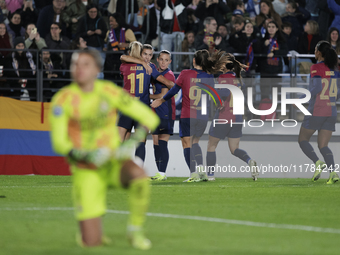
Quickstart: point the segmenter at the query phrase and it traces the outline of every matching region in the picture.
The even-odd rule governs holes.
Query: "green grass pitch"
[[[256,183],[250,179],[218,179],[214,182],[202,183],[183,183],[184,178],[169,178],[164,182],[152,183],[152,195],[149,213],[159,213],[148,216],[145,230],[153,245],[151,251],[137,251],[130,247],[125,237],[127,215],[119,212],[128,210],[127,195],[124,190],[110,190],[108,194],[108,208],[110,212],[103,218],[104,233],[113,240],[111,245],[104,247],[85,249],[76,246],[75,235],[78,228],[73,216],[71,196],[71,177],[51,176],[0,176],[0,255],[59,254],[97,254],[153,254],[158,255],[169,254],[229,254],[233,255],[244,254],[266,255],[281,254],[339,254],[340,222],[339,184],[326,185],[326,180],[322,179],[315,183],[307,179],[259,179]],[[264,223],[259,226],[253,226],[258,223]],[[203,218],[193,218],[198,215]],[[188,216],[185,220],[182,216]]]

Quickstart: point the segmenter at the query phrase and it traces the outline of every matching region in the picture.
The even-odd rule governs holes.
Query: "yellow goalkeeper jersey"
[[[117,126],[116,127],[117,110],[137,121],[151,130],[154,130],[159,124],[159,119],[155,113],[146,105],[142,103],[137,99],[133,98],[122,89],[111,82],[103,80],[95,80],[93,92],[84,93],[76,83],[72,83],[61,90],[53,97],[50,108],[49,119],[51,127],[51,132],[52,146],[56,153],[66,156],[73,148],[91,150],[100,147],[107,147],[115,150],[121,143]]]

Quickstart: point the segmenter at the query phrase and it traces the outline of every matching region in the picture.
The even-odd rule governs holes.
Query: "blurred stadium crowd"
[[[70,65],[72,50],[94,48],[102,52],[104,67],[100,77],[115,81],[118,85],[122,85],[122,79],[119,74],[120,56],[127,53],[129,43],[137,40],[143,43],[151,44],[155,50],[168,50],[174,53],[172,68],[175,73],[192,66],[192,53],[201,49],[206,49],[210,52],[221,50],[237,55],[238,60],[249,65],[246,75],[257,74],[268,77],[273,77],[278,74],[295,72],[307,75],[315,58],[301,58],[292,60],[287,54],[314,54],[315,45],[322,39],[330,42],[338,54],[340,54],[340,0],[197,0],[43,0],[0,0],[0,89],[0,95],[16,98],[22,98],[24,89],[36,89],[38,77],[41,74],[44,100],[48,101],[53,94],[53,89],[60,88],[69,82],[70,76],[68,70]],[[38,99],[30,94],[31,101]],[[272,24],[269,30],[267,24]],[[180,54],[175,52],[189,52]]]

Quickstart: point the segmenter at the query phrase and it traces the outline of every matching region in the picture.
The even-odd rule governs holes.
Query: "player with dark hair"
[[[242,135],[242,123],[243,119],[242,115],[233,115],[233,96],[228,89],[217,89],[217,91],[223,99],[223,107],[219,108],[215,115],[214,119],[221,119],[229,121],[225,124],[215,123],[211,124],[209,132],[209,138],[207,152],[207,166],[209,170],[214,167],[216,163],[216,149],[220,140],[228,136],[228,144],[231,153],[245,162],[250,166],[252,179],[256,181],[259,174],[256,161],[250,158],[246,151],[239,149],[240,138]],[[229,53],[226,54],[230,61],[225,66],[223,74],[218,77],[219,84],[228,84],[236,86],[242,89],[243,87],[241,72],[246,66],[237,61],[233,55]],[[208,174],[209,181],[215,181],[214,172],[210,171]],[[237,123],[239,124],[232,124]]]
[[[180,135],[184,152],[184,157],[192,175],[185,182],[191,182],[208,181],[207,173],[203,171],[203,160],[201,148],[198,143],[205,130],[208,120],[208,115],[203,115],[201,112],[201,97],[205,92],[200,89],[199,84],[205,79],[211,79],[213,82],[213,74],[222,71],[227,61],[227,57],[223,56],[224,52],[216,52],[211,57],[207,50],[200,50],[195,52],[193,60],[194,69],[183,70],[177,79],[174,87],[164,96],[160,99],[155,100],[151,105],[152,107],[157,108],[176,94],[182,88],[182,108],[180,120]],[[199,170],[197,174],[196,170],[196,163]]]
[[[175,98],[173,97],[169,101],[163,104],[159,107],[155,109],[157,114],[161,120],[161,123],[158,127],[153,133],[154,152],[156,164],[158,169],[156,175],[151,178],[152,180],[161,181],[168,179],[165,174],[169,159],[168,142],[170,137],[173,133],[174,120],[176,119],[176,111]],[[169,80],[175,82],[175,77],[173,73],[169,68],[171,61],[171,53],[166,50],[162,50],[157,57],[157,61],[159,65],[158,69],[163,76]],[[170,89],[164,85],[158,82],[156,82],[153,87],[155,93],[149,97],[152,99],[156,99],[160,98],[166,94]]]
[[[145,220],[145,215],[148,207],[150,194],[149,180],[143,169],[136,165],[130,158],[135,145],[146,136],[147,129],[154,130],[159,124],[159,118],[153,113],[149,107],[132,97],[122,89],[109,81],[97,80],[97,76],[102,67],[100,53],[94,49],[74,53],[72,57],[71,71],[73,82],[55,95],[52,101],[49,117],[51,125],[51,137],[53,147],[56,153],[67,157],[71,167],[73,187],[73,197],[76,217],[80,224],[81,237],[78,241],[81,246],[97,246],[104,243],[101,227],[101,217],[106,213],[106,195],[109,187],[122,188],[128,188],[130,212],[128,223],[128,237],[135,248],[145,250],[151,248],[151,242],[145,238],[142,228]],[[116,125],[117,110],[137,121],[146,128],[139,128],[130,139],[121,143]]]
[[[320,178],[321,174],[327,167],[330,172],[330,175],[327,184],[332,184],[338,181],[339,177],[335,171],[333,154],[328,145],[328,144],[335,129],[337,114],[336,102],[340,95],[340,88],[338,80],[340,76],[339,72],[337,68],[338,62],[337,54],[330,44],[326,41],[320,41],[315,48],[315,57],[318,63],[311,66],[311,78],[309,86],[309,90],[311,93],[311,101],[310,99],[308,110],[312,115],[306,115],[301,126],[298,140],[300,147],[306,156],[312,160],[315,165],[315,171],[311,181],[316,181]],[[320,160],[319,159],[309,141],[317,129],[318,131],[318,147],[326,163]]]
[[[149,106],[150,102],[150,96],[149,87],[151,79],[152,78],[171,87],[174,83],[168,80],[158,72],[155,65],[148,65],[148,64],[152,57],[153,49],[150,44],[151,49],[136,41],[130,44],[130,56],[121,55],[121,59],[123,62],[120,67],[121,74],[124,76],[124,84],[123,88],[130,93],[131,96],[136,97],[145,104]],[[138,123],[127,116],[121,115],[118,124],[120,136],[122,140],[128,139],[134,126],[135,130],[138,126]],[[142,165],[145,159],[145,147],[146,137],[137,147],[135,155],[139,159],[139,164]],[[151,68],[151,75],[149,73]]]

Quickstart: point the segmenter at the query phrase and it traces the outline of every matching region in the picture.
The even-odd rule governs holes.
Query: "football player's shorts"
[[[166,134],[173,135],[174,120],[168,119],[159,119],[161,120],[160,124],[157,128],[153,133],[153,135]]]
[[[302,126],[307,129],[318,130],[322,130],[320,129],[326,130],[335,131],[336,117],[336,116],[323,117],[321,116],[305,116],[303,121]]]
[[[106,213],[106,199],[107,189],[111,187],[116,188],[121,188],[120,174],[122,165],[122,162],[113,159],[102,167],[96,170],[85,169],[79,168],[75,166],[71,166],[73,185],[73,199],[75,210],[75,215],[77,220],[81,221],[100,217]]]
[[[232,127],[229,123],[225,124],[215,124],[215,128],[213,125],[213,123],[212,122],[209,131],[209,135],[220,139],[225,139],[226,137],[231,138],[238,138],[242,137],[242,130],[243,124],[233,124]]]
[[[117,125],[118,127],[122,127],[128,130],[129,131],[131,131],[134,126],[135,130],[138,126],[138,122],[127,116],[120,113],[119,116],[118,124]]]
[[[193,118],[180,118],[180,122],[179,125],[180,129],[179,131],[180,137],[189,137],[191,136],[200,137],[203,135],[207,125],[208,120],[204,120]]]

